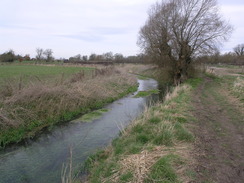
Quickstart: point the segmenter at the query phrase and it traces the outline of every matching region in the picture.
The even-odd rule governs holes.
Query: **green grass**
[[[95,111],[94,111],[86,114],[82,116],[82,117],[75,120],[75,121],[90,122],[96,119],[99,119],[102,115],[102,114],[107,112],[110,110],[106,109],[100,109]]]
[[[125,173],[120,176],[120,180],[122,183],[126,183],[130,181],[133,177],[133,174],[130,172],[126,172],[128,173]]]
[[[224,81],[226,82],[231,93],[233,95],[239,99],[241,103],[244,103],[244,78],[243,76],[237,77],[233,77],[233,76],[231,77],[224,77]]]
[[[140,91],[133,97],[137,98],[144,97],[154,94],[158,94],[159,92],[159,90],[157,89],[153,89],[155,90],[141,91]]]
[[[104,113],[108,111],[107,109],[102,109],[89,113],[92,110],[100,108],[107,104],[112,102],[120,98],[125,96],[129,93],[136,91],[137,87],[138,86],[132,86],[127,88],[124,92],[120,93],[115,97],[110,97],[103,99],[99,100],[95,102],[85,106],[81,106],[81,107],[71,111],[65,111],[57,116],[52,116],[44,118],[44,121],[40,120],[27,119],[25,124],[21,125],[17,128],[9,128],[5,130],[1,130],[0,133],[0,149],[5,147],[5,146],[9,144],[21,142],[23,139],[32,138],[36,135],[42,131],[42,129],[46,128],[50,129],[55,125],[69,121],[70,121],[77,117],[81,114],[84,114],[82,118],[83,122],[89,122],[94,119],[98,118]],[[82,119],[78,119],[79,121]]]
[[[42,81],[51,80],[60,72],[65,70],[71,76],[64,82],[41,82],[34,80],[29,80],[29,84],[27,84],[23,87],[18,87],[19,83],[7,83],[1,87],[0,92],[0,148],[3,148],[12,143],[17,143],[25,139],[31,138],[46,129],[52,129],[53,126],[58,124],[73,120],[81,115],[98,109],[128,94],[137,90],[137,83],[135,78],[130,74],[116,72],[116,68],[103,68],[100,70],[101,74],[83,79],[77,79],[77,75],[75,72],[84,69],[90,73],[91,68],[73,67],[43,66],[28,65],[24,66],[8,65],[1,65],[0,69],[7,68],[9,69],[4,72],[0,72],[1,76],[7,77],[13,71],[13,78],[18,77],[21,72],[34,76],[35,74],[39,75]],[[103,109],[95,111],[87,115],[83,116],[83,121],[90,121],[98,117],[108,110]],[[47,76],[47,80],[43,78]],[[11,69],[16,70],[16,73]],[[74,77],[76,80],[72,81]]]
[[[29,77],[34,76],[42,78],[49,78],[63,73],[66,76],[76,73],[82,70],[93,70],[93,68],[85,67],[70,67],[58,66],[54,66],[26,65],[0,65],[0,81],[4,79],[18,78],[22,76],[23,77]]]
[[[151,79],[145,76],[139,75],[138,75],[137,78],[141,80],[146,80]]]
[[[191,109],[190,104],[190,91],[193,89],[180,89],[177,95],[165,102],[151,107],[138,119],[130,126],[126,130],[121,136],[113,140],[111,147],[102,152],[106,154],[106,158],[96,158],[89,162],[88,170],[90,171],[89,182],[100,182],[100,180],[111,180],[109,182],[115,182],[110,179],[116,172],[120,177],[118,182],[134,181],[137,180],[133,171],[121,172],[121,167],[119,160],[124,157],[141,153],[144,150],[151,151],[156,147],[176,148],[179,142],[190,143],[194,141],[194,136],[189,132],[185,126],[190,121],[194,118],[189,114]],[[166,150],[166,155],[158,159],[152,166],[144,182],[157,182],[174,183],[178,182],[178,176],[175,171],[174,166],[177,166],[182,163],[179,157],[171,152]],[[202,81],[202,79],[193,79],[188,81],[192,88],[196,88]],[[111,163],[114,165],[110,173],[107,172],[107,168],[105,171],[104,167],[109,167]]]
[[[168,155],[161,158],[152,166],[151,170],[148,175],[148,178],[143,182],[148,183],[158,182],[163,183],[175,183],[179,182],[177,179],[177,175],[173,168],[172,169],[172,164],[176,162],[180,162],[179,157],[175,155],[171,154]]]
[[[195,88],[204,80],[201,78],[191,78],[193,79],[188,79],[185,83],[190,85],[194,88]]]

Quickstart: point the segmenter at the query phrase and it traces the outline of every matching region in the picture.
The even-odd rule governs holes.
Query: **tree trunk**
[[[188,64],[187,64],[186,60],[182,59],[180,61],[179,59],[176,63],[175,71],[174,76],[174,83],[176,86],[184,82],[188,77],[187,68],[188,68]]]

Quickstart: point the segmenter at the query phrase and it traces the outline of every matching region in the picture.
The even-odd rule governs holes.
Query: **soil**
[[[205,77],[203,82],[195,91],[192,102],[194,107],[193,113],[197,121],[193,128],[193,133],[195,134],[196,138],[193,155],[196,162],[194,167],[195,171],[194,180],[192,183],[233,183],[244,183],[244,120],[243,107],[229,95],[227,90],[213,79],[208,77]]]

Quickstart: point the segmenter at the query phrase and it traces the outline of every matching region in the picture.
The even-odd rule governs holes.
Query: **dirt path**
[[[196,165],[195,169],[196,173],[194,183],[208,183],[212,182],[221,183],[244,183],[244,117],[243,112],[239,105],[232,100],[231,97],[226,94],[226,89],[213,79],[206,77],[201,85],[195,92],[192,101],[194,108],[193,114],[197,120],[196,125],[193,130],[197,140],[196,139],[194,154],[196,161]]]

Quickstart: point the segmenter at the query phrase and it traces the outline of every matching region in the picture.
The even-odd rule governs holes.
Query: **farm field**
[[[137,84],[135,77],[120,67],[101,67],[97,68],[58,66],[21,65],[1,65],[0,70],[0,146],[3,147],[11,143],[19,142],[26,138],[31,138],[45,129],[50,128],[55,124],[68,121],[79,115],[101,107],[106,104],[131,92],[136,90]]]
[[[25,79],[33,77],[37,77],[41,79],[52,79],[56,77],[54,76],[58,76],[62,74],[63,74],[67,77],[75,73],[82,71],[87,71],[94,70],[94,68],[86,67],[74,67],[58,66],[54,66],[26,65],[1,65],[0,68],[0,83],[4,81],[2,80],[14,79],[18,79],[21,77],[25,78]]]

